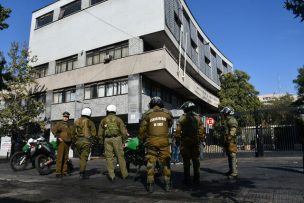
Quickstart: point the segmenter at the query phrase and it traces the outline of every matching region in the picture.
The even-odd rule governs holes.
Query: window
[[[44,103],[46,102],[46,93],[44,92],[42,93],[37,93],[33,95],[32,95],[34,100]]]
[[[214,58],[215,57],[216,59],[216,52],[211,48],[210,47],[210,51]]]
[[[54,104],[61,103],[70,102],[75,101],[75,95],[76,89],[74,88],[70,88],[66,89],[63,89],[54,91],[53,94],[53,102]]]
[[[77,0],[73,2],[62,7],[61,8],[59,16],[59,19],[63,18],[76,12],[81,10],[81,0]]]
[[[106,0],[91,0],[91,5],[93,5],[103,2],[108,1]]]
[[[44,77],[47,75],[48,68],[48,64],[42,64],[44,65],[40,65],[38,66],[33,68],[34,70],[34,78],[36,79]]]
[[[210,59],[208,59],[205,55],[205,63],[209,66],[211,66],[211,62]]]
[[[36,29],[37,29],[46,25],[52,22],[53,22],[53,11],[50,12],[44,15],[37,18],[36,19]]]
[[[225,68],[227,68],[227,63],[226,62],[222,60],[222,63]]]
[[[117,81],[107,81],[106,83],[102,82],[93,84],[85,85],[85,99],[89,99],[100,98],[108,96],[112,96],[126,94],[128,93],[128,81],[126,80],[119,80]]]
[[[107,47],[103,48],[88,52],[86,62],[88,66],[91,65],[99,64],[100,63],[104,63],[107,56],[107,55],[111,55],[113,59],[117,59],[128,56],[129,55],[128,50],[128,45],[125,43],[117,45],[116,45],[109,47]]]
[[[76,66],[77,56],[74,56],[70,57],[56,61],[56,67],[55,72],[56,74],[68,71],[75,69]]]

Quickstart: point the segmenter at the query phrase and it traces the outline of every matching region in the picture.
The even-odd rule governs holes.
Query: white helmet
[[[87,108],[82,109],[81,115],[88,116],[90,117],[92,113],[91,109],[86,107]]]
[[[115,105],[111,104],[106,107],[106,112],[111,112],[116,113],[117,109]]]

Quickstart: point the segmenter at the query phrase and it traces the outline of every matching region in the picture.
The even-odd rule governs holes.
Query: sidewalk
[[[183,177],[183,165],[171,165],[172,169],[173,188],[171,193],[164,192],[161,182],[161,178],[157,179],[154,193],[150,194],[147,193],[144,186],[145,180],[144,167],[140,176],[134,180],[123,180],[118,177],[115,182],[109,182],[103,172],[105,172],[105,160],[101,159],[88,161],[88,170],[91,176],[89,180],[78,180],[78,171],[75,171],[71,176],[58,181],[53,174],[46,176],[39,176],[34,169],[16,173],[12,173],[7,163],[0,163],[0,202],[7,202],[21,198],[26,193],[27,202],[125,202],[214,202],[246,202],[287,203],[291,202],[298,203],[304,203],[304,176],[302,166],[302,157],[266,157],[262,158],[248,157],[238,158],[239,172],[239,178],[235,180],[228,180],[223,173],[227,171],[227,158],[209,159],[201,161],[201,183],[199,187],[186,187],[181,184]],[[73,159],[74,166],[78,169],[78,159]],[[13,188],[8,193],[6,185],[10,185]],[[59,201],[56,197],[65,197]],[[3,190],[1,188],[6,188],[6,194]],[[135,175],[133,172],[129,175]]]

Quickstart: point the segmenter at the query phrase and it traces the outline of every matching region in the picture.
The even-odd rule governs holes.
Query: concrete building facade
[[[111,103],[117,106],[117,114],[121,116],[131,131],[136,129],[142,114],[146,111],[151,97],[159,96],[164,100],[166,108],[170,109],[174,116],[178,117],[182,112],[178,109],[184,101],[191,100],[196,103],[199,113],[211,112],[216,111],[219,103],[217,94],[220,89],[219,75],[232,71],[233,64],[216,47],[204,33],[192,15],[184,0],[59,0],[45,7],[33,12],[31,26],[29,46],[32,55],[37,55],[38,61],[31,65],[36,68],[36,77],[39,84],[45,86],[46,90],[43,96],[46,104],[45,118],[52,121],[60,120],[64,111],[70,111],[72,119],[80,117],[82,107],[89,107],[93,110],[92,117],[97,124],[106,113],[104,108]]]

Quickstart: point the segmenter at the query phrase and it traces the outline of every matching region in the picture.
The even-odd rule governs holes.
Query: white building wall
[[[36,22],[36,18],[41,16],[53,10],[57,11],[62,6],[72,2],[72,0],[61,0],[47,7],[41,9],[33,13],[29,47],[31,51],[32,55],[37,55],[38,59],[36,65],[45,63],[65,57],[100,47],[130,39],[139,36],[164,30],[164,4],[163,0],[111,0],[92,6],[40,28],[35,30]],[[54,12],[54,15],[58,15],[58,12]]]

